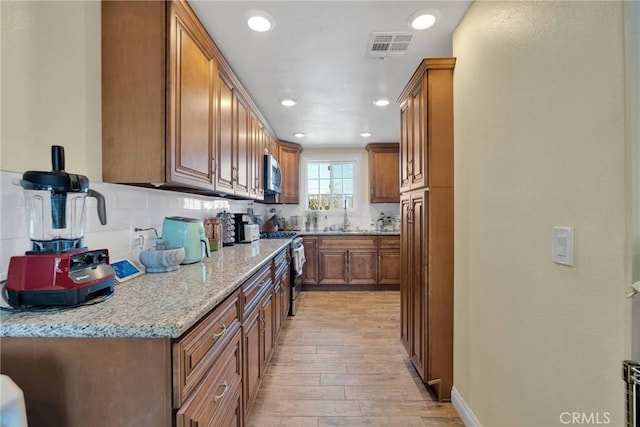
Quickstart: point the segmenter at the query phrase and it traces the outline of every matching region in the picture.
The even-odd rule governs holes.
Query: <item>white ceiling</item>
[[[400,133],[399,111],[396,100],[423,57],[452,56],[452,33],[472,1],[241,1],[191,0],[190,3],[279,139],[299,143],[308,148],[333,147],[359,147],[371,142],[398,142]],[[409,32],[414,36],[404,56],[383,60],[367,57],[366,52],[371,32]],[[442,16],[432,28],[422,31],[410,30],[406,24],[409,15],[420,9],[436,9]],[[257,33],[247,28],[245,14],[251,10],[263,10],[275,18],[275,27],[267,33]],[[294,97],[299,104],[288,108],[279,104],[282,97]],[[390,105],[380,108],[372,104],[379,97],[389,98]],[[372,132],[370,139],[361,137],[360,132]],[[297,139],[293,134],[300,131],[307,135]]]

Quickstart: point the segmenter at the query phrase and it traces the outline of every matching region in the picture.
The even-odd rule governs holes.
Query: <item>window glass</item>
[[[328,163],[319,163],[319,177],[322,178],[326,178],[326,179],[330,178],[330,164]]]
[[[354,209],[354,175],[355,163],[342,161],[331,162],[321,161],[309,161],[307,164],[307,173],[308,209],[337,210],[347,208]]]

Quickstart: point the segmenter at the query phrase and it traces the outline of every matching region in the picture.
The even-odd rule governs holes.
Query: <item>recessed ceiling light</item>
[[[390,103],[388,99],[379,99],[374,101],[373,100],[373,104],[380,107],[386,106]]]
[[[360,136],[367,138],[372,136],[373,135],[369,132],[364,132],[359,134],[362,135]]]
[[[419,10],[410,15],[407,21],[408,27],[415,30],[423,30],[427,29],[431,27],[436,23],[439,18],[439,12],[435,10]]]
[[[298,138],[302,138],[306,135],[305,134],[301,132],[298,132],[293,135]]]
[[[270,31],[275,26],[275,22],[272,16],[265,12],[261,11],[254,10],[247,13],[247,25],[253,30],[257,32],[263,32]]]
[[[297,102],[295,99],[291,98],[282,98],[280,102],[283,106],[287,106],[288,107],[293,106],[297,104]]]

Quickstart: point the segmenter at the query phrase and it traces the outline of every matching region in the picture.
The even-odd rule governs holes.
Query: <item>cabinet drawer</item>
[[[228,416],[229,410],[237,406],[241,395],[241,368],[242,364],[241,349],[241,334],[239,326],[219,358],[216,364],[209,372],[206,378],[178,411],[176,415],[176,426],[209,425],[222,425],[213,421],[222,421]]]
[[[240,296],[244,310],[243,311],[245,316],[251,311],[252,311],[259,301],[261,295],[263,290],[267,289],[272,282],[272,277],[271,262],[263,267],[246,282],[242,286]]]
[[[377,248],[377,236],[327,236],[319,238],[319,245],[320,249],[340,249],[363,248]]]
[[[379,236],[379,248],[382,249],[400,249],[400,236]]]
[[[192,330],[183,337],[173,344],[174,407],[180,407],[185,400],[206,374],[208,370],[225,346],[239,325],[239,292],[235,292]]]
[[[288,253],[288,249],[281,251],[274,259],[274,272],[277,272],[283,268],[283,266],[287,265],[288,263],[289,258]]]

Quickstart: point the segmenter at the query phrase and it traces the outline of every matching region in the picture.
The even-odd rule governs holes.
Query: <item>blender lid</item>
[[[23,174],[21,182],[22,188],[29,190],[48,190],[58,192],[64,192],[68,193],[75,192],[81,192],[86,193],[89,189],[89,181],[86,176],[74,174],[69,174],[63,171],[52,171],[48,172],[36,171],[28,171]]]
[[[43,171],[26,171],[23,175],[21,182],[22,187],[27,190],[48,190],[58,193],[81,192],[85,193],[89,191],[89,181],[87,177],[82,175],[65,173],[65,164],[64,147],[60,146],[52,146],[51,154],[52,160],[52,171],[45,172]]]

